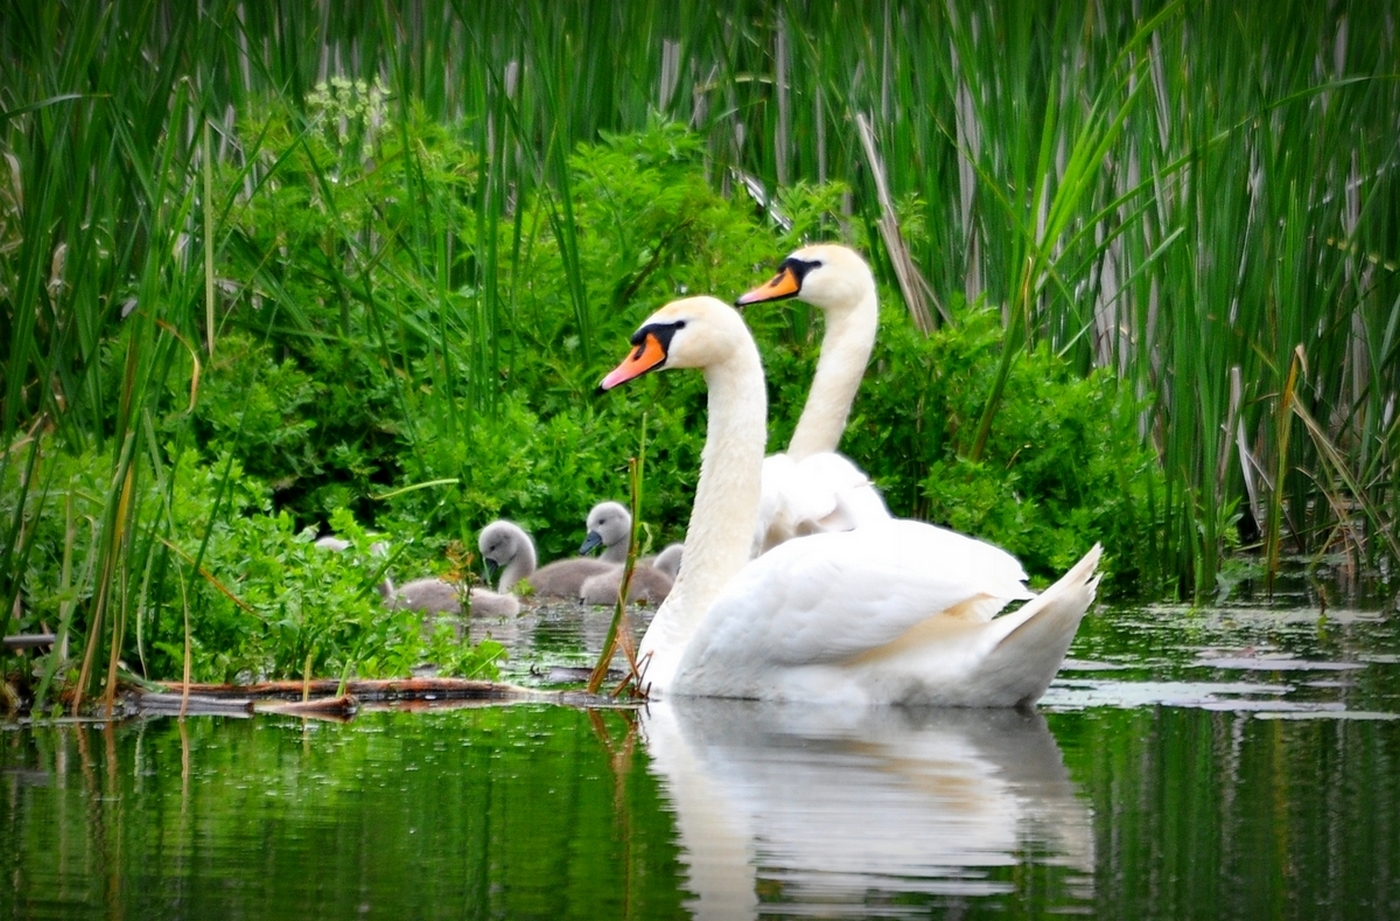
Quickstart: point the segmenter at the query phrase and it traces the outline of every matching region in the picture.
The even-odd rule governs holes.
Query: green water
[[[304,918],[1036,917],[1069,913],[1108,918],[1400,918],[1400,634],[1396,614],[1239,609],[1202,612],[1156,609],[1102,613],[1086,622],[1066,668],[1036,712],[855,710],[676,700],[641,710],[586,711],[541,705],[362,713],[347,724],[268,716],[11,727],[0,733],[0,828],[6,840],[0,918]],[[495,628],[515,635],[519,670],[571,655],[596,632],[586,620],[549,614]]]

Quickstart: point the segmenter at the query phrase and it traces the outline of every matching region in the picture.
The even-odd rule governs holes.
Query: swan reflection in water
[[[760,878],[765,894],[777,893],[784,914],[800,913],[803,905],[829,917],[845,908],[861,913],[876,899],[885,915],[902,907],[885,897],[906,894],[967,898],[1015,892],[1015,884],[992,878],[987,869],[1030,861],[1065,868],[1070,900],[1091,899],[1094,843],[1090,808],[1068,776],[1057,744],[1041,715],[1010,710],[920,710],[900,708],[845,708],[697,698],[673,698],[650,703],[641,721],[652,765],[673,805],[692,899],[686,904],[696,918],[758,917]]]

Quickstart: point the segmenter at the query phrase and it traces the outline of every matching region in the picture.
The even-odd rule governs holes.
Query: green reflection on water
[[[1098,847],[1097,904],[1124,918],[1400,918],[1400,724],[1390,721],[1317,718],[1302,720],[1267,719],[1248,713],[1173,707],[1150,707],[1047,714],[1047,718],[1065,754],[1073,777],[1093,799]]]
[[[74,725],[4,734],[2,827],[13,847],[7,854],[0,917],[261,918],[366,917],[426,918],[491,917],[528,918],[667,917],[682,915],[670,821],[619,712],[597,717],[565,708],[519,706],[407,714],[367,713],[348,726],[277,719],[187,721],[189,774],[182,778],[182,731],[174,719],[132,723],[104,729]]]
[[[1038,717],[898,714],[866,718],[712,706],[677,710],[671,737],[653,712],[588,712],[544,705],[363,714],[347,725],[274,717],[136,721],[110,726],[64,724],[0,730],[0,831],[5,838],[0,918],[665,918],[701,914],[737,916],[1038,917],[1064,913],[1127,918],[1400,918],[1400,720],[1375,718],[1400,713],[1400,640],[1394,615],[1271,611],[1103,611],[1088,619]],[[687,836],[716,816],[730,823],[737,851]],[[738,866],[703,864],[736,853]],[[930,827],[947,839],[921,846]],[[882,862],[886,842],[903,863]]]

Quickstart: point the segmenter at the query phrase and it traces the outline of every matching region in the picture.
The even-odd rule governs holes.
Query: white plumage
[[[707,438],[679,576],[639,645],[652,689],[663,694],[872,703],[934,703],[969,706],[1013,706],[1034,703],[1049,685],[1095,592],[1098,546],[1039,598],[1024,587],[1021,566],[1007,553],[982,542],[919,522],[893,520],[848,531],[795,538],[746,563],[757,522],[766,420],[766,400],[761,364],[751,336],[735,311],[712,297],[674,301],[652,315],[632,339],[637,349],[601,382],[607,390],[654,368],[700,368],[709,386]],[[1007,602],[1031,599],[1018,611],[996,618]]]
[[[773,279],[736,299],[742,307],[796,297],[821,309],[827,326],[809,394],[786,452],[767,457],[763,471],[759,522],[754,539],[755,556],[793,537],[822,532],[847,530],[891,517],[871,479],[837,450],[870,356],[878,327],[878,296],[873,276],[864,260],[850,248],[834,244],[817,244],[794,251],[782,263]]]

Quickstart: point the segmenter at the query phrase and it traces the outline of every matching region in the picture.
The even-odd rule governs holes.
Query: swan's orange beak
[[[631,354],[602,380],[599,386],[599,391],[606,391],[637,377],[661,364],[666,359],[666,351],[656,334],[650,331],[645,331]]]
[[[735,302],[737,306],[742,306],[792,297],[799,293],[801,286],[800,280],[790,265],[784,264],[776,275],[768,282],[740,296]]]

